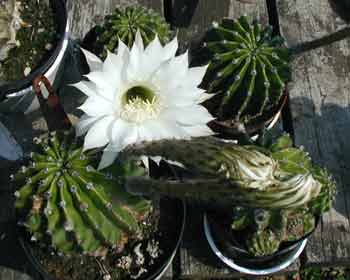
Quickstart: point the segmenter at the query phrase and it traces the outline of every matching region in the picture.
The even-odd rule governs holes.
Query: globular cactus
[[[171,36],[171,31],[169,26],[163,18],[157,13],[151,9],[140,6],[131,6],[124,8],[116,8],[113,14],[107,16],[103,25],[98,27],[96,31],[98,36],[97,41],[95,44],[93,52],[103,57],[106,57],[108,51],[115,52],[118,46],[119,39],[125,43],[130,49],[134,42],[137,31],[139,30],[142,38],[145,45],[148,45],[155,37],[157,35],[161,43],[165,43],[168,42]]]
[[[259,232],[255,232],[248,237],[246,244],[248,248],[249,252],[255,256],[264,256],[271,255],[279,249],[280,243],[274,232],[270,230],[266,230],[266,231]]]
[[[166,160],[180,163],[192,176],[189,180],[182,182],[161,182],[142,178],[128,180],[128,186],[130,190],[134,189],[148,193],[162,193],[180,197],[189,197],[208,202],[219,202],[229,205],[235,204],[244,206],[271,209],[285,209],[301,207],[313,201],[317,201],[321,204],[325,203],[324,208],[329,208],[335,188],[333,181],[328,177],[320,178],[318,174],[314,177],[315,172],[307,155],[303,150],[288,146],[284,148],[277,145],[267,148],[252,145],[243,146],[232,143],[225,143],[214,138],[197,138],[190,141],[184,140],[166,140],[154,143],[146,143],[142,145],[132,146],[123,151],[122,156],[137,155],[160,156]],[[320,201],[320,196],[326,197]],[[280,138],[280,142],[286,141]]]
[[[32,239],[50,243],[58,252],[66,254],[82,253],[92,255],[103,255],[109,247],[122,248],[129,238],[136,238],[139,233],[139,222],[145,218],[151,210],[150,202],[138,197],[128,194],[122,187],[124,177],[116,176],[98,171],[93,167],[96,161],[96,156],[82,152],[82,147],[74,138],[73,133],[59,133],[53,132],[47,137],[34,139],[38,145],[38,152],[31,154],[31,162],[27,167],[23,166],[12,178],[16,186],[21,186],[15,193],[16,199],[15,205],[20,216],[25,217],[22,223],[31,234]],[[128,173],[127,169],[119,168],[119,174]]]
[[[207,101],[205,105],[213,115],[217,117],[219,121],[224,121],[228,120],[237,122],[246,123],[255,119],[272,109],[278,105],[283,94],[286,82],[290,79],[289,52],[287,48],[283,46],[283,37],[272,37],[272,27],[263,28],[259,23],[255,22],[251,24],[245,15],[236,20],[224,19],[221,24],[214,22],[213,27],[207,34],[205,38],[204,47],[209,51],[210,63],[207,73],[204,79],[203,85],[210,93],[216,93],[215,97]]]
[[[20,28],[23,22],[21,18],[19,10],[20,6],[20,2],[16,0],[0,0],[0,61],[4,61],[8,56],[9,52],[12,48],[16,47],[16,38],[17,32]]]
[[[231,229],[233,233],[239,236],[244,235],[245,237],[245,247],[249,253],[255,256],[266,256],[271,255],[277,251],[283,242],[287,242],[297,241],[309,233],[315,228],[316,222],[316,217],[308,208],[304,208],[289,210],[269,210],[249,208],[245,208],[237,206],[233,209]],[[242,225],[242,219],[243,215],[245,221]]]

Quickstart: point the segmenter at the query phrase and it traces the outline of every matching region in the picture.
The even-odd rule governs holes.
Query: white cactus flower
[[[195,137],[212,135],[213,133],[207,125],[213,118],[207,110],[200,104],[212,95],[206,94],[204,90],[198,88],[205,74],[207,66],[189,68],[188,52],[179,56],[175,56],[178,46],[177,38],[163,47],[157,37],[145,48],[141,36],[137,33],[134,46],[130,49],[120,40],[117,54],[109,53],[104,63],[94,55],[84,50],[91,72],[86,76],[89,81],[82,81],[73,85],[89,97],[80,108],[85,114],[77,124],[76,129],[78,137],[86,133],[84,145],[85,150],[101,147],[105,147],[99,168],[104,168],[112,164],[120,151],[130,144],[135,144],[145,141],[155,141],[163,139],[188,139]]]

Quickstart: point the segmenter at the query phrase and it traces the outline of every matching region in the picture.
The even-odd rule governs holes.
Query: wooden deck
[[[114,6],[139,3],[153,8],[166,16],[172,27],[177,30],[183,48],[194,47],[205,30],[215,20],[219,21],[222,17],[237,17],[243,14],[247,14],[264,22],[272,24],[277,32],[283,33],[290,47],[300,46],[312,49],[308,52],[297,55],[293,62],[293,80],[289,85],[290,101],[283,115],[283,129],[291,133],[297,145],[303,145],[316,162],[329,168],[338,182],[338,195],[333,209],[323,217],[320,225],[309,241],[306,251],[301,260],[292,265],[286,272],[296,271],[300,265],[335,266],[350,266],[350,180],[350,55],[350,38],[328,45],[330,39],[339,38],[339,34],[349,33],[350,7],[346,0],[266,0],[181,0],[67,0],[73,39],[81,39],[91,27],[103,20],[104,15],[110,12]],[[189,211],[187,226],[182,246],[174,262],[165,279],[193,278],[198,279],[230,278],[241,275],[224,267],[211,252],[203,236],[201,212],[195,208]],[[30,269],[16,242],[13,221],[11,190],[7,181],[0,178],[0,267],[0,280],[25,280],[30,278],[24,271],[30,273]],[[33,115],[30,120],[12,121],[8,124],[21,144],[28,145],[25,140],[45,129],[41,124],[39,115]],[[10,174],[5,165],[0,174]],[[314,44],[302,44],[322,37]],[[25,127],[31,127],[35,130],[25,133]],[[18,123],[24,128],[19,131]]]

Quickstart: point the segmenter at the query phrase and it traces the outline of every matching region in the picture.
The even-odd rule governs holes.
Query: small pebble
[[[31,72],[31,68],[30,67],[26,67],[24,70],[24,76],[28,76]]]
[[[51,43],[47,43],[45,46],[45,49],[49,51],[52,50],[53,46]]]

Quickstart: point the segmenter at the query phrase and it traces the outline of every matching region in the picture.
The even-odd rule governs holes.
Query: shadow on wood
[[[307,251],[308,263],[317,264],[341,264],[348,261],[350,253],[350,241],[349,236],[350,232],[349,221],[350,216],[349,201],[350,194],[348,188],[350,184],[350,152],[349,139],[350,131],[349,127],[350,119],[350,106],[346,106],[342,107],[338,104],[322,102],[322,105],[316,109],[314,104],[310,99],[303,97],[296,97],[291,99],[293,119],[293,122],[296,128],[296,142],[300,145],[300,139],[303,139],[303,143],[316,164],[326,167],[333,176],[337,182],[337,188],[338,192],[332,209],[323,215],[321,224],[310,239],[309,245]]]
[[[173,9],[172,14],[175,18],[176,16],[176,21],[174,21],[174,26],[177,28],[185,28],[190,26],[192,21],[193,17],[194,16],[199,3],[199,0],[178,0],[174,1],[172,9]]]

